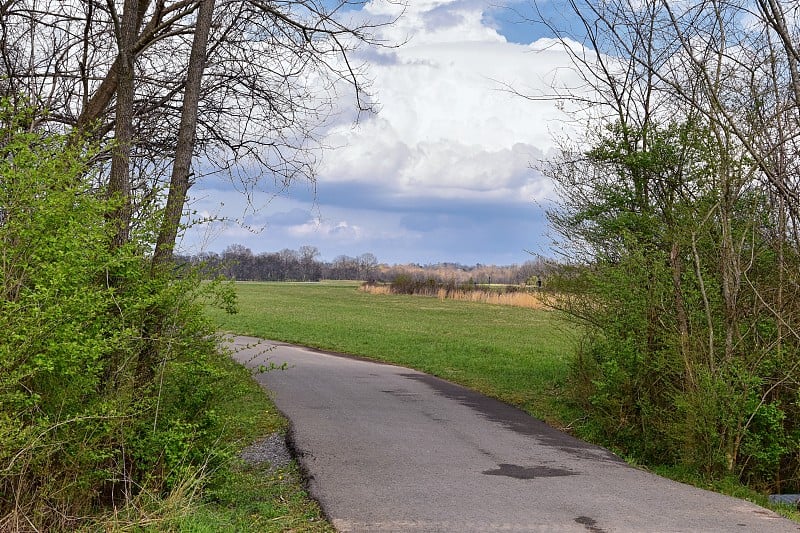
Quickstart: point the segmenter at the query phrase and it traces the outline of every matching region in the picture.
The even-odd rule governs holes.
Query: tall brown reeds
[[[449,288],[440,288],[433,293],[428,291],[414,293],[419,296],[436,297],[440,300],[448,299],[484,303],[496,305],[504,305],[535,309],[548,309],[545,298],[540,292],[518,291],[501,291],[476,289],[468,290]],[[379,295],[396,294],[390,285],[372,284],[363,284],[360,289],[371,294]]]

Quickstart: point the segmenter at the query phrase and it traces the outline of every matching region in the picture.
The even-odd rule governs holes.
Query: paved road
[[[583,442],[555,430],[519,410],[444,381],[405,368],[363,361],[287,345],[252,345],[257,339],[236,337],[236,359],[246,364],[289,363],[289,370],[264,373],[256,378],[273,393],[276,405],[292,421],[294,445],[310,478],[309,489],[338,530],[358,532],[386,531],[473,532],[506,531],[674,532],[769,532],[800,531],[800,526],[754,504],[683,485],[628,466],[609,451]]]

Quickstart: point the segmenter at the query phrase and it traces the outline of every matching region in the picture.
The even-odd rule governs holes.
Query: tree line
[[[227,247],[222,253],[208,252],[195,255],[176,256],[177,263],[198,268],[207,279],[218,276],[241,281],[293,281],[354,280],[391,283],[401,276],[420,281],[433,281],[437,283],[519,284],[530,282],[534,283],[555,270],[554,263],[539,257],[519,265],[500,266],[479,264],[470,266],[454,263],[443,263],[423,265],[413,264],[389,265],[381,263],[373,253],[364,253],[355,257],[341,255],[328,262],[321,260],[319,250],[313,246],[302,246],[297,250],[285,249],[275,252],[254,253],[245,246],[235,244]]]

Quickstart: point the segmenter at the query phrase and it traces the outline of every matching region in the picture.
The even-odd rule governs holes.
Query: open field
[[[209,309],[209,314],[223,330],[345,353],[409,366],[464,385],[522,408],[557,427],[570,427],[582,417],[580,411],[571,406],[565,392],[570,365],[578,335],[577,327],[553,311],[408,295],[370,294],[359,290],[359,282],[279,283],[236,283],[239,313],[231,316],[218,309]],[[745,487],[732,478],[711,482],[700,474],[675,467],[641,465],[667,477],[748,500],[773,509],[785,516],[800,521],[800,515],[788,506],[770,504],[765,496]]]
[[[403,295],[373,295],[358,290],[359,284],[352,282],[330,282],[326,283],[237,283],[239,314],[228,315],[218,310],[209,310],[212,317],[224,330],[377,359],[415,368],[464,385],[518,406],[555,425],[562,426],[571,423],[573,415],[562,397],[562,390],[577,337],[574,326],[554,312],[471,302]]]

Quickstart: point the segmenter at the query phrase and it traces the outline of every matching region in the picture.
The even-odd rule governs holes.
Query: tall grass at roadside
[[[464,385],[522,408],[537,416],[562,427],[571,423],[576,417],[565,400],[563,393],[577,336],[574,326],[564,320],[558,312],[447,299],[427,298],[409,295],[383,295],[379,297],[359,290],[357,281],[319,284],[264,283],[236,283],[240,314],[231,316],[209,308],[208,313],[223,330],[372,358],[412,367]]]
[[[142,495],[137,504],[121,511],[100,516],[80,530],[85,531],[181,531],[204,532],[231,531],[249,533],[297,531],[330,533],[335,530],[326,521],[317,503],[310,499],[304,489],[302,476],[295,464],[279,469],[271,469],[269,464],[249,465],[234,457],[215,469],[198,473],[203,479],[187,479],[166,497]],[[219,379],[215,388],[217,398],[213,407],[225,432],[220,435],[219,447],[230,449],[233,455],[260,436],[288,431],[288,424],[247,370],[229,358],[220,358],[216,363]]]

